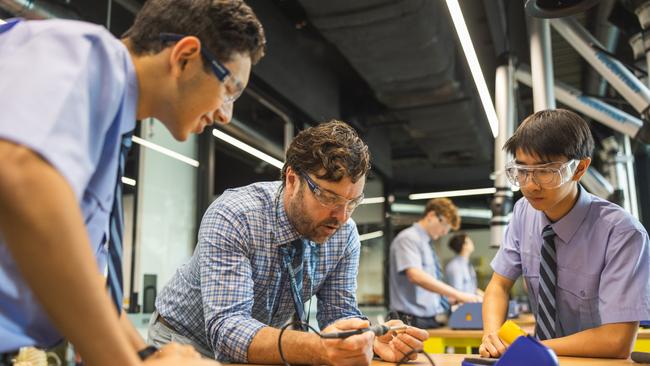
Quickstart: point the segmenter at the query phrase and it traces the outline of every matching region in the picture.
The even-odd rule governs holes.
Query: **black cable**
[[[286,324],[281,328],[280,333],[278,339],[278,350],[282,361],[285,366],[291,366],[286,360],[283,353],[282,348],[282,344],[281,340],[284,333],[291,325],[295,326],[299,328],[306,327],[311,330],[315,333],[320,336],[320,332],[319,332],[314,328],[307,323],[297,320]]]
[[[400,366],[409,361],[409,358],[411,355],[420,353],[423,350],[413,349],[410,352],[406,353],[402,359],[396,364],[396,366]],[[433,360],[426,352],[422,352],[422,353],[429,362],[431,366],[436,366],[434,361]]]

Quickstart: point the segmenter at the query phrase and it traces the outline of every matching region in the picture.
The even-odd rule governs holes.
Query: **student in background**
[[[459,291],[444,282],[441,264],[438,256],[433,246],[434,241],[447,234],[453,229],[457,230],[460,226],[460,219],[457,208],[452,201],[446,198],[437,198],[429,201],[421,218],[411,226],[401,231],[394,239],[390,248],[390,310],[396,313],[405,322],[421,328],[435,328],[440,327],[450,311],[450,301],[467,302],[481,302],[481,297],[473,293]]]
[[[446,282],[453,287],[460,291],[470,293],[474,293],[482,295],[482,291],[477,288],[477,279],[476,272],[470,260],[471,255],[475,249],[474,241],[465,233],[457,233],[450,238],[448,242],[449,248],[457,255],[449,261],[445,268]]]

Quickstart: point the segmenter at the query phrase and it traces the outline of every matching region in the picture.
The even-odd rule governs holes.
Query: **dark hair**
[[[465,233],[458,233],[454,235],[449,239],[448,244],[449,248],[457,254],[460,254],[467,238],[469,236]]]
[[[594,148],[594,141],[587,122],[574,112],[564,109],[539,111],[527,117],[503,146],[506,150],[514,155],[520,149],[527,154],[534,155],[544,159],[549,159],[556,156],[564,156],[570,159],[584,159],[591,156]]]
[[[430,200],[427,204],[424,211],[423,216],[425,216],[430,212],[434,212],[437,216],[445,218],[450,225],[453,230],[458,230],[461,222],[457,207],[454,204],[450,199],[446,198],[436,198]]]
[[[337,120],[332,120],[304,130],[293,139],[286,153],[286,159],[281,175],[282,182],[285,182],[287,168],[291,167],[294,171],[314,174],[320,179],[335,182],[339,181],[347,175],[353,183],[357,181],[367,173],[370,168],[370,157],[368,148],[352,127],[345,123]]]
[[[159,53],[164,47],[159,37],[162,32],[196,36],[201,40],[202,46],[215,55],[218,60],[225,63],[230,61],[233,54],[238,53],[250,56],[253,65],[264,55],[265,45],[265,35],[261,24],[250,7],[241,0],[148,0],[138,13],[132,27],[124,33],[123,38],[128,38],[131,42],[134,53],[138,55]]]

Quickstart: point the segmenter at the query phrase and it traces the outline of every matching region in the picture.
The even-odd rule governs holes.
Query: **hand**
[[[197,358],[188,358],[177,354],[173,354],[173,355],[156,358],[151,357],[144,361],[145,366],[176,366],[180,365],[187,366],[221,366],[220,363],[213,360]]]
[[[476,294],[461,292],[457,297],[458,302],[463,303],[469,303],[482,302],[483,300],[483,296]]]
[[[479,348],[479,352],[482,357],[492,357],[497,358],[504,354],[507,348],[505,344],[499,337],[496,331],[494,332],[486,333],[482,339],[482,343]]]
[[[370,332],[365,332],[361,334],[354,335],[344,339],[320,339],[322,347],[324,351],[323,360],[325,364],[338,366],[365,365],[370,365],[373,355],[373,347],[374,333]],[[322,333],[337,332],[365,328],[369,326],[369,321],[354,318],[351,318],[338,321],[324,329]]]
[[[397,333],[395,332],[390,332],[380,337],[375,337],[374,350],[384,361],[391,362],[398,362],[404,358],[406,354],[409,354],[412,350],[417,350],[408,356],[408,359],[413,360],[417,358],[419,352],[423,350],[423,341],[427,339],[429,335],[427,331],[414,327],[409,326],[405,331]],[[390,326],[399,326],[405,324],[400,320],[391,320],[383,324]]]
[[[175,356],[179,356],[185,359],[200,359],[201,357],[199,353],[190,345],[185,345],[177,343],[172,342],[163,346],[156,352],[147,359],[158,359],[171,357]]]

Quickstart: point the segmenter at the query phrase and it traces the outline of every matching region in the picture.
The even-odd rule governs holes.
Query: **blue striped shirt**
[[[283,269],[279,247],[301,237],[289,221],[284,207],[280,182],[264,182],[229,190],[212,203],[204,215],[198,235],[198,244],[190,261],[179,269],[160,294],[156,302],[157,310],[176,331],[213,351],[217,360],[234,362],[247,362],[248,348],[257,331],[266,326],[279,327],[286,323],[295,312],[287,273]],[[303,256],[303,275],[302,300],[306,302],[315,294],[318,300],[317,319],[321,329],[339,319],[350,317],[363,317],[357,306],[355,294],[360,250],[359,238],[355,223],[350,219],[326,242],[320,245],[303,239],[307,244]],[[315,263],[311,263],[312,251],[317,251]]]

